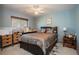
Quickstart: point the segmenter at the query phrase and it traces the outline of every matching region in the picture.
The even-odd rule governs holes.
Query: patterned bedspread
[[[42,48],[43,52],[46,53],[46,48],[47,48],[56,40],[55,37],[56,37],[55,33],[33,33],[29,34],[26,34],[22,35],[21,39],[22,39],[23,42],[25,42],[37,45],[41,48]]]

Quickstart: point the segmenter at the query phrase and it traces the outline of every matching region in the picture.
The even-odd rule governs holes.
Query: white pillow
[[[42,31],[44,34],[45,30],[46,29],[41,29],[41,33]]]
[[[47,33],[53,33],[53,31],[51,30],[47,30]]]

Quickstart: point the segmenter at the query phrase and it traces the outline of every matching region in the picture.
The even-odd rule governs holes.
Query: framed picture
[[[46,21],[46,23],[48,26],[52,24],[52,17],[49,17]]]

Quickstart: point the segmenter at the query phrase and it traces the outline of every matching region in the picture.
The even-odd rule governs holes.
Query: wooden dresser
[[[74,35],[71,37],[68,36],[70,35],[65,35],[63,38],[63,46],[71,48],[76,49],[76,36]]]
[[[18,43],[20,40],[21,34],[18,32],[14,32],[13,35],[13,44]]]
[[[6,34],[8,35],[4,34],[6,35],[0,35],[0,48],[2,49],[8,46],[13,45],[16,43],[18,43],[20,40],[21,34],[19,32],[15,32],[11,34]]]
[[[12,45],[12,35],[10,34],[8,35],[0,35],[0,48],[3,48],[7,46]]]

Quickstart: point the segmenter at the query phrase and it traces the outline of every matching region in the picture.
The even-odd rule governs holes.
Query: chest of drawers
[[[0,35],[0,48],[3,49],[3,48],[11,45],[15,45],[14,44],[19,42],[20,40],[21,34],[19,32],[15,32],[12,34],[4,35]]]
[[[76,36],[68,37],[69,36],[64,36],[63,39],[63,46],[71,48],[76,49]]]
[[[2,48],[12,44],[12,35],[11,34],[9,35],[1,35],[0,38],[0,47]]]
[[[14,44],[19,42],[21,39],[20,40],[21,34],[18,32],[14,32],[13,35],[13,42]]]

